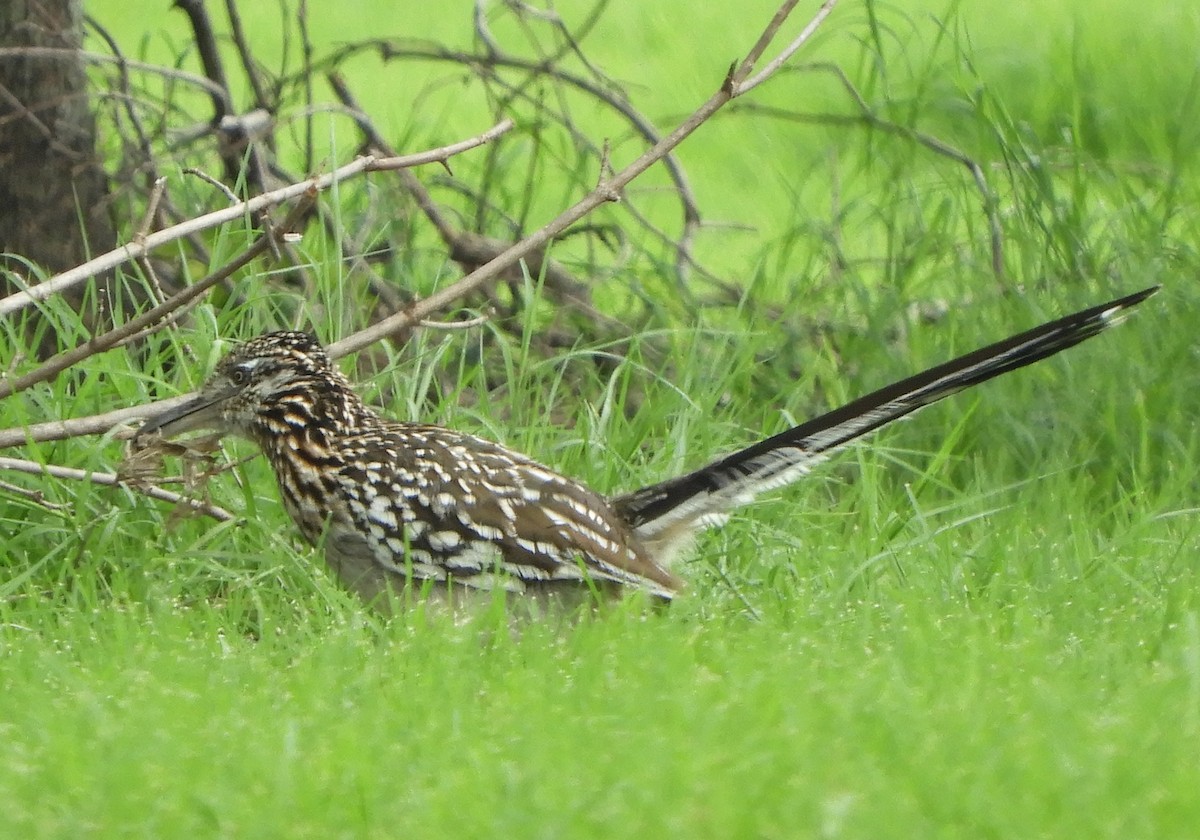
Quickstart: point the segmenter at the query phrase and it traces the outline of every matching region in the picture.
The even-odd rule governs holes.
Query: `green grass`
[[[988,160],[1002,206],[1013,294],[999,294],[990,276],[977,196],[963,173],[891,137],[841,129],[721,120],[688,142],[684,159],[712,217],[754,223],[754,232],[706,231],[701,245],[749,284],[741,305],[691,312],[678,302],[629,344],[587,343],[546,356],[529,351],[539,320],[515,336],[497,329],[417,334],[409,346],[356,372],[366,395],[395,415],[447,423],[502,440],[608,492],[658,480],[912,372],[1067,311],[1159,281],[1168,288],[1119,329],[1053,360],[927,410],[707,535],[686,568],[691,593],[662,615],[623,609],[574,623],[552,621],[509,632],[493,614],[457,623],[418,612],[381,623],[335,587],[285,518],[265,463],[253,459],[206,486],[213,500],[243,517],[227,525],[180,517],[133,492],[7,475],[58,508],[0,490],[0,788],[5,834],[14,836],[445,837],[1193,837],[1200,820],[1200,600],[1194,327],[1198,257],[1189,91],[1196,15],[1054,4],[1034,26],[1023,12],[963,2],[941,42],[928,17],[882,9],[886,33],[873,40],[864,8],[847,3],[812,57],[840,59],[874,101]],[[155,337],[144,357],[105,353],[87,371],[0,402],[0,427],[103,410],[193,388],[220,352],[221,343],[308,314],[330,340],[361,318],[358,287],[307,240],[325,298],[300,298],[251,275],[238,281],[250,305],[204,307],[185,331]],[[588,44],[613,76],[656,80],[634,91],[662,122],[697,103],[767,14],[695,21],[684,43],[666,7],[620,7]],[[117,441],[86,439],[26,446],[17,455],[88,469],[115,470],[123,450]],[[392,105],[414,148],[455,139],[485,118],[453,111],[455,123],[404,128],[405,109]],[[417,254],[401,281],[423,290],[454,275]],[[1117,35],[1133,33],[1159,61],[1131,61]],[[930,323],[904,307],[940,299],[951,311]],[[23,348],[0,324],[0,357],[7,363]],[[832,233],[849,256],[840,275],[830,269]],[[973,79],[983,80],[986,104],[963,109]],[[221,248],[228,257],[246,234],[233,226]],[[841,216],[830,212],[833,172],[839,174]],[[326,37],[357,37],[345,15]],[[790,77],[769,88],[772,98],[798,89]],[[467,24],[442,14],[429,33]],[[614,306],[625,287],[608,285],[600,300]],[[108,21],[133,39],[140,21]],[[405,35],[427,31],[405,11]],[[380,8],[371,28],[393,30]]]
[[[12,646],[3,671],[6,771],[1,783],[13,836],[107,834],[130,828],[149,836],[648,836],[1189,836],[1198,816],[1194,740],[1200,732],[1200,630],[1193,612],[1169,622],[1155,590],[1132,598],[1113,574],[1105,583],[1059,580],[1013,589],[1014,602],[968,601],[917,581],[867,600],[814,590],[804,605],[770,611],[760,622],[690,611],[650,619],[623,613],[571,628],[531,625],[514,640],[490,624],[457,626],[411,618],[382,629],[316,613],[250,641],[231,632],[221,610],[117,609],[9,634]]]

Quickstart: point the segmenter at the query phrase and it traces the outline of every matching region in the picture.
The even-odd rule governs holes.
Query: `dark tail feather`
[[[760,493],[798,479],[832,451],[895,420],[961,390],[1048,357],[1084,341],[1119,322],[1126,312],[1159,290],[1157,286],[1051,322],[973,352],[866,395],[828,413],[751,446],[689,474],[618,497],[613,504],[646,542],[655,543],[674,539],[684,532],[723,521],[731,509],[747,502]]]

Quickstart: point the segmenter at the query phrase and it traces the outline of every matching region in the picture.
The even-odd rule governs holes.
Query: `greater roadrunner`
[[[370,602],[386,591],[438,590],[442,594],[499,587],[516,593],[613,592],[639,588],[660,599],[671,599],[684,585],[669,567],[698,530],[725,522],[731,510],[762,492],[796,480],[834,450],[890,422],[960,390],[1047,357],[1098,334],[1155,291],[1156,287],[1062,318],[925,371],[682,476],[610,498],[498,444],[446,428],[384,419],[361,400],[312,335],[280,331],[249,340],[225,356],[193,401],[146,421],[137,434],[137,444],[147,444],[151,431],[170,436],[201,428],[248,437],[266,454],[275,473],[285,507],[309,543],[323,545],[329,565],[344,585]]]

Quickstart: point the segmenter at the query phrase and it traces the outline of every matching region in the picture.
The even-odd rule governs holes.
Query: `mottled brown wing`
[[[349,436],[339,443],[345,463],[340,475],[342,492],[350,517],[369,538],[379,564],[418,579],[451,580],[469,586],[496,586],[498,572],[505,587],[521,589],[537,583],[592,580],[642,588],[667,599],[681,586],[680,581],[652,561],[601,496],[523,456],[476,437],[433,426],[390,423],[381,431]]]

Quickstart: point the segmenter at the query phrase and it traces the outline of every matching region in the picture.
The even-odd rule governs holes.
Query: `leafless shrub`
[[[526,40],[519,47],[498,42],[479,4],[475,16],[475,49],[469,52],[400,39],[375,39],[319,53],[310,38],[303,2],[287,27],[284,54],[300,59],[268,70],[241,26],[236,0],[225,0],[221,37],[203,0],[176,0],[190,23],[201,73],[130,60],[118,40],[92,22],[108,51],[87,56],[97,66],[111,158],[119,163],[113,179],[116,216],[136,221],[125,245],[0,301],[0,317],[11,317],[122,264],[135,263],[158,304],[31,368],[13,370],[0,380],[0,399],[61,375],[94,354],[174,324],[212,288],[221,286],[254,261],[272,259],[276,281],[304,294],[308,309],[292,318],[317,315],[323,305],[297,239],[319,232],[369,304],[340,327],[344,337],[329,348],[338,357],[465,307],[489,314],[502,329],[519,322],[525,272],[539,279],[549,304],[545,342],[618,336],[653,314],[660,301],[649,295],[629,295],[622,311],[602,311],[593,300],[594,283],[636,266],[675,280],[664,286],[685,305],[695,305],[694,290],[705,283],[728,297],[738,290],[697,263],[691,247],[703,218],[682,166],[673,154],[679,143],[731,101],[749,92],[785,67],[831,12],[837,0],[825,0],[805,26],[788,25],[797,0],[787,0],[708,100],[670,130],[662,132],[588,58],[579,44],[606,6],[602,1],[574,33],[554,14],[511,1],[502,7]],[[412,61],[443,65],[448,78],[467,76],[491,111],[480,115],[478,136],[423,153],[401,154],[359,102],[348,68],[371,57],[384,72],[400,73]],[[161,408],[160,404],[0,431],[0,446],[102,432]],[[641,155],[618,171],[611,164],[608,142],[590,135],[575,116],[585,109],[603,108],[627,126],[625,143],[636,143]],[[666,230],[625,186],[657,166],[679,212],[675,229]],[[407,260],[432,248],[462,268],[463,278],[440,288],[414,284]],[[348,162],[338,165],[318,151],[318,115],[343,121],[356,146],[332,152]],[[221,266],[189,285],[170,268],[182,263]],[[537,225],[547,203],[572,194],[582,198],[548,223]],[[250,244],[234,250],[217,234],[234,222],[246,228]],[[476,149],[469,179],[457,177],[448,163],[453,155]],[[909,131],[905,136],[973,167],[970,160]],[[860,119],[887,130],[843,77],[849,94],[862,105]],[[792,31],[790,41],[773,56],[766,54],[781,31]],[[431,161],[444,168],[415,174],[409,167]],[[511,177],[516,164],[526,166],[524,177]],[[287,203],[286,220],[272,213]],[[251,91],[244,103],[234,91]],[[336,185],[336,202],[325,192]]]

